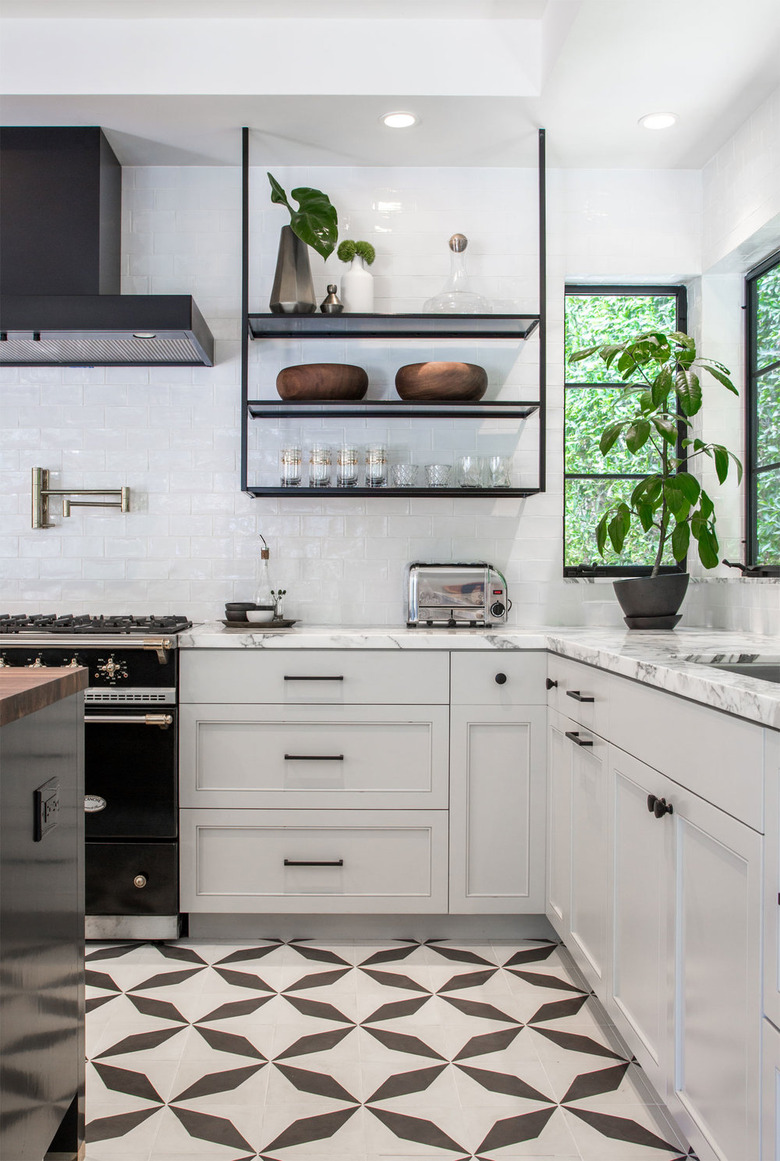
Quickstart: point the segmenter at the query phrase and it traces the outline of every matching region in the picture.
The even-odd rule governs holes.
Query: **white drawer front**
[[[183,650],[181,656],[180,701],[193,703],[362,704],[447,704],[449,697],[449,656],[446,652],[416,653],[356,650],[290,650],[272,651],[246,649],[242,650]]]
[[[188,810],[182,811],[182,907],[185,911],[210,913],[231,912],[408,913],[447,912],[447,816],[445,811],[383,812]]]
[[[548,703],[551,708],[604,737],[607,730],[609,675],[592,667],[550,654],[548,658],[548,679],[552,684],[548,696]]]
[[[447,808],[448,737],[448,713],[446,707],[315,707],[231,706],[213,705],[182,705],[180,715],[180,803],[186,807],[334,807]]]
[[[503,650],[469,652],[453,652],[451,659],[451,700],[453,705],[490,705],[497,706],[546,704],[547,697],[545,688],[546,656],[544,652],[526,652]]]

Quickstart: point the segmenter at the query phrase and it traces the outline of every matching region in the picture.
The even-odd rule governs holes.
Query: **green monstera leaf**
[[[296,235],[325,259],[334,251],[338,237],[337,211],[326,194],[314,188],[300,187],[292,190],[291,197],[299,203],[297,211],[290,204],[284,190],[272,175],[268,173],[271,190],[271,203],[284,205],[290,213],[290,226]]]

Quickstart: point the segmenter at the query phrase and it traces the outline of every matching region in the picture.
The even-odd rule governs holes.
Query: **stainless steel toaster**
[[[511,603],[508,599],[506,581],[499,571],[486,562],[439,564],[435,563],[413,562],[407,568],[408,591],[407,626],[481,627],[505,623]]]

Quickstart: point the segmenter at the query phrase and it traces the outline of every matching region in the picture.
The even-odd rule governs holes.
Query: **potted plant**
[[[290,214],[290,224],[282,227],[275,276],[269,305],[272,313],[312,313],[317,309],[307,246],[311,246],[325,260],[334,251],[338,235],[337,212],[326,194],[317,189],[302,187],[292,190],[291,196],[299,203],[297,211],[290,204],[284,190],[272,175],[268,173],[272,203],[285,205]]]
[[[374,262],[376,254],[374,246],[365,241],[346,239],[338,247],[337,256],[340,260],[349,264],[349,269],[342,278],[341,293],[345,309],[350,312],[369,313],[373,312],[373,278],[368,268]]]
[[[630,628],[672,628],[680,618],[677,612],[688,586],[687,572],[660,573],[665,553],[670,550],[674,561],[683,562],[694,541],[702,565],[709,570],[720,562],[713,501],[689,469],[691,461],[703,456],[711,458],[720,484],[726,480],[733,460],[739,481],[742,475],[741,463],[724,445],[705,442],[691,435],[692,418],[701,411],[703,398],[699,372],[703,370],[734,394],[738,393],[724,365],[697,355],[694,338],[682,332],[646,331],[625,342],[591,347],[573,353],[572,361],[579,361],[595,354],[616,371],[632,393],[633,413],[608,424],[601,434],[599,448],[605,458],[620,440],[631,455],[637,455],[650,444],[653,450],[653,468],[638,480],[628,498],[610,500],[595,530],[598,550],[603,557],[608,540],[618,557],[622,554],[628,533],[636,523],[657,542],[651,576],[615,580],[614,588]],[[680,441],[683,454],[678,454],[678,430],[688,431]]]

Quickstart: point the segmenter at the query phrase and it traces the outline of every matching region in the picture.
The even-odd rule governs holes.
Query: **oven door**
[[[88,704],[85,710],[85,829],[87,840],[129,839],[146,841],[176,838],[178,809],[177,788],[177,731],[176,708],[171,706],[94,707]]]

